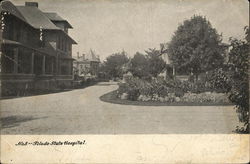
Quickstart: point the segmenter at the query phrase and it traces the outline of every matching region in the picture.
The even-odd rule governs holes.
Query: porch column
[[[16,74],[18,73],[18,48],[15,48],[14,51],[14,68],[13,73]]]
[[[58,75],[61,75],[61,61],[59,57],[58,58]]]
[[[54,72],[54,58],[52,56],[51,61],[51,73],[53,76]]]
[[[34,57],[35,53],[33,52],[32,51],[31,58],[31,68],[30,73],[33,74],[34,74]]]
[[[42,62],[42,73],[44,76],[45,72],[45,67],[46,63],[45,59],[46,61],[46,56],[44,54]]]
[[[56,57],[55,63],[56,67],[55,74],[58,75],[59,73],[59,63],[58,54],[57,52]]]
[[[73,61],[70,61],[70,75],[73,75]]]

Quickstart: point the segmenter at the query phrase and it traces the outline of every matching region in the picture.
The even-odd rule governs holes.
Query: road
[[[99,83],[99,84],[85,88],[65,92],[34,96],[3,100],[0,101],[1,116],[2,124],[2,134],[198,134],[231,133],[239,123],[237,117],[235,110],[232,106],[138,106],[114,104],[103,102],[98,98],[102,95],[116,89],[118,85],[107,83]]]

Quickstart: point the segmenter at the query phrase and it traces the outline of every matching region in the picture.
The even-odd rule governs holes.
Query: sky
[[[247,0],[26,0],[39,2],[39,9],[46,12],[56,12],[62,17],[66,19],[74,28],[69,30],[69,34],[78,44],[73,46],[73,57],[77,52],[86,53],[92,48],[99,56],[103,60],[113,53],[125,50],[130,57],[137,52],[143,52],[149,48],[159,48],[159,43],[168,43],[171,39],[178,26],[185,20],[190,18],[195,14],[205,16],[209,20],[213,27],[217,29],[218,33],[223,35],[223,42],[228,42],[230,36],[240,39],[244,37],[244,27],[249,25],[249,6]],[[11,0],[16,5],[24,5],[25,0]]]

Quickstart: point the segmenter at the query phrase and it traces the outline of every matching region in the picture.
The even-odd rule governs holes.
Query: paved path
[[[113,104],[100,101],[99,97],[104,94],[117,88],[117,85],[109,85],[109,83],[101,83],[84,89],[80,89],[71,91],[52,94],[4,100],[0,101],[1,116],[2,122],[2,134],[168,134],[173,134],[218,133],[231,133],[239,123],[233,106],[182,106],[136,106]]]

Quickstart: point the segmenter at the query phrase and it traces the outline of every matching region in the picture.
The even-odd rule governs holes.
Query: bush
[[[128,94],[128,99],[134,101],[136,101],[138,98],[140,94],[139,89],[135,88],[131,88],[133,89],[129,89]]]
[[[166,81],[164,79],[158,78],[154,78],[148,81],[146,80],[140,79],[136,77],[132,77],[125,82],[127,83],[120,83],[119,85],[118,94],[119,98],[123,93],[127,93],[128,95],[128,99],[134,101],[138,99],[138,98],[141,99],[148,100],[148,98],[155,100],[161,97],[161,99],[162,99],[170,94],[168,93],[174,93],[175,97],[180,97],[184,95],[184,92],[180,86],[180,81],[175,80],[177,81],[172,80]],[[140,94],[142,96],[139,98]]]
[[[217,69],[216,69],[210,72],[208,77],[207,78],[207,82],[209,83],[209,87],[215,91],[218,92],[229,92],[231,88],[231,85],[229,77],[229,73],[225,71],[221,68]]]
[[[206,92],[204,93],[198,93],[200,94],[192,93],[185,93],[184,95],[181,99],[181,101],[185,102],[200,103],[205,103],[209,102],[216,103],[229,103],[229,99],[228,99],[226,94],[222,93],[214,93]]]
[[[244,123],[244,127],[237,131],[241,131],[245,133],[249,133],[249,74],[249,47],[250,43],[249,28],[245,28],[246,36],[245,40],[230,39],[232,48],[229,54],[229,67],[232,74],[231,74],[230,78],[232,82],[232,89],[231,89],[229,98],[232,102],[236,104],[236,107],[238,115],[240,121]]]
[[[133,100],[133,101],[137,100],[140,94],[140,90],[143,88],[144,84],[144,82],[138,78],[134,78],[132,77],[128,79],[127,78],[126,83],[120,83],[119,86],[118,92],[118,96],[123,95],[121,94],[126,93],[128,94],[128,98],[129,100]]]
[[[226,93],[230,91],[231,87],[231,82],[229,76],[229,72],[224,70],[221,68],[210,71],[206,74],[202,80],[194,81],[196,82],[190,81],[191,80],[181,82],[180,86],[185,93],[187,92],[198,93],[209,92]]]
[[[224,95],[226,94],[220,93],[211,93],[215,90],[206,86],[206,83],[203,81],[198,81],[194,83],[187,81],[182,82],[178,80],[165,80],[161,78],[154,78],[149,81],[144,80],[136,77],[132,77],[125,82],[127,83],[120,83],[118,91],[118,97],[125,93],[127,94],[127,99],[130,100],[137,101],[135,100],[142,101],[149,101],[172,102],[194,102],[199,103],[206,102],[223,103],[227,103],[228,99]]]

